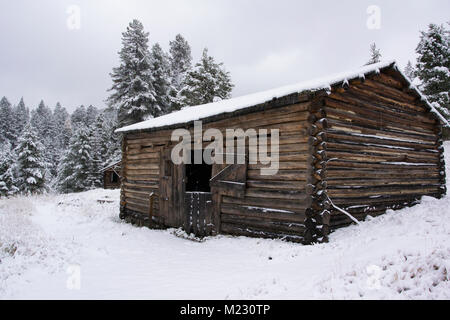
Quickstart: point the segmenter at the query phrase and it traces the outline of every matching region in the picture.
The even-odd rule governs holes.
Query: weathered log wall
[[[324,109],[329,127],[326,134],[327,174],[327,192],[333,203],[349,212],[358,219],[364,219],[368,214],[373,215],[384,213],[386,209],[397,209],[414,204],[423,194],[439,198],[445,191],[445,174],[442,145],[441,126],[422,101],[415,95],[408,92],[406,83],[392,73],[383,73],[369,77],[364,81],[353,81],[346,90],[334,90],[324,101],[326,105]],[[336,228],[351,223],[349,218],[334,210],[331,217],[331,228]]]
[[[308,174],[307,170],[308,148],[307,120],[309,102],[252,114],[222,122],[227,127],[258,130],[263,129],[279,129],[279,172],[275,175],[262,175],[260,169],[267,166],[259,164],[248,164],[245,197],[239,197],[226,195],[220,196],[220,232],[230,234],[272,238],[275,237],[288,239],[292,241],[303,241],[305,230],[305,210],[309,205],[309,199],[305,192]],[[268,150],[270,151],[271,143],[268,137]],[[250,145],[251,149],[255,145]]]
[[[214,234],[223,233],[263,237],[282,237],[302,242],[304,233],[305,210],[309,205],[305,190],[307,180],[308,138],[307,131],[308,103],[300,103],[284,107],[237,116],[204,124],[203,131],[212,128],[219,129],[226,137],[226,129],[256,129],[254,130],[267,129],[269,134],[271,129],[279,129],[280,134],[279,145],[279,172],[275,176],[262,176],[260,169],[265,166],[259,163],[246,165],[246,185],[244,197],[221,193],[213,188],[213,200],[216,219]],[[161,197],[160,182],[162,175],[161,154],[165,148],[171,149],[174,144],[170,142],[171,130],[125,134],[123,145],[123,164],[122,211],[146,218],[151,210],[154,223],[177,227],[167,223],[167,217],[159,213]],[[182,210],[182,200],[182,170],[178,176],[174,178],[173,188],[177,189],[168,191],[180,200],[169,198],[172,204],[169,211]],[[149,195],[152,191],[156,196],[153,207],[149,209]],[[224,165],[213,165],[213,176],[223,169]],[[268,137],[268,149],[270,152],[271,144],[270,137]],[[203,141],[204,147],[212,142]]]

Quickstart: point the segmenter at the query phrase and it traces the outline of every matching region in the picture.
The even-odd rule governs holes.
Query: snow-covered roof
[[[450,126],[446,119],[436,110],[402,72],[397,66],[396,61],[388,61],[375,64],[364,66],[352,71],[336,74],[322,78],[316,79],[265,91],[248,95],[206,104],[202,105],[188,107],[176,112],[141,122],[115,130],[121,133],[133,131],[138,131],[182,124],[215,116],[222,114],[226,114],[259,105],[277,98],[281,98],[292,94],[325,90],[330,91],[332,86],[337,84],[344,83],[357,78],[363,78],[367,75],[381,70],[387,68],[395,68],[409,83],[410,88],[415,91],[430,108],[439,118],[445,126]]]
[[[104,172],[112,168],[113,168],[117,167],[121,165],[121,160],[116,160],[112,162],[111,162],[106,166],[102,169],[101,168],[100,172]]]

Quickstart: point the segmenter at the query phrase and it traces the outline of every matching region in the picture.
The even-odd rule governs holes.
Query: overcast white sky
[[[429,23],[444,23],[450,20],[450,0],[409,0],[383,1],[347,0],[334,1],[254,0],[168,0],[164,1],[114,0],[0,0],[0,96],[7,96],[14,105],[23,96],[28,107],[35,107],[42,98],[48,105],[53,106],[59,101],[70,110],[82,104],[103,107],[111,82],[109,73],[113,67],[119,65],[117,53],[121,46],[121,34],[133,18],[139,18],[150,33],[150,43],[159,42],[166,50],[170,41],[180,32],[192,45],[194,60],[198,59],[204,46],[219,61],[224,62],[236,86],[232,94],[236,96],[272,88],[358,67],[368,60],[370,43],[375,42],[382,51],[383,59],[396,59],[403,67],[408,60],[415,60],[414,50],[418,42],[420,30],[425,30]],[[381,29],[370,30],[367,26],[367,8],[371,5],[377,5],[381,10]],[[67,8],[71,5],[77,5],[81,10],[81,24],[79,30],[70,30],[67,26]]]

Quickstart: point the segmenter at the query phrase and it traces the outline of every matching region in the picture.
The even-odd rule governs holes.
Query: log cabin
[[[119,189],[121,186],[121,162],[121,160],[114,161],[101,170],[101,172],[103,175],[103,188],[106,189]]]
[[[442,135],[442,128],[448,126],[447,122],[398,68],[396,63],[392,61],[362,67],[353,71],[255,94],[188,108],[116,130],[123,134],[120,217],[131,223],[152,228],[180,228],[199,237],[221,234],[282,239],[308,244],[326,242],[331,231],[367,217],[379,215],[390,209],[398,209],[418,203],[422,196],[441,197],[446,193]],[[247,149],[244,163],[223,164],[202,162],[177,164],[172,161],[172,151],[179,142],[172,139],[172,134],[177,128],[193,133],[195,122],[201,120],[203,133],[193,139],[202,149],[214,139],[203,134],[212,127],[224,133],[229,128],[278,130],[278,141],[268,143],[277,144],[278,171],[271,175],[262,174],[263,163],[249,162],[250,141]]]

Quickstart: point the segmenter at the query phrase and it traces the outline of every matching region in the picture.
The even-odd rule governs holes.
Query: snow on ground
[[[96,190],[79,194],[45,196],[0,200],[0,299],[288,299],[450,299],[450,195],[440,200],[424,197],[419,205],[370,219],[359,226],[352,226],[333,233],[328,244],[305,246],[281,241],[222,236],[208,239],[200,243],[176,237],[173,230],[159,231],[133,227],[118,219],[118,191]],[[446,161],[450,164],[450,143],[447,143]]]

